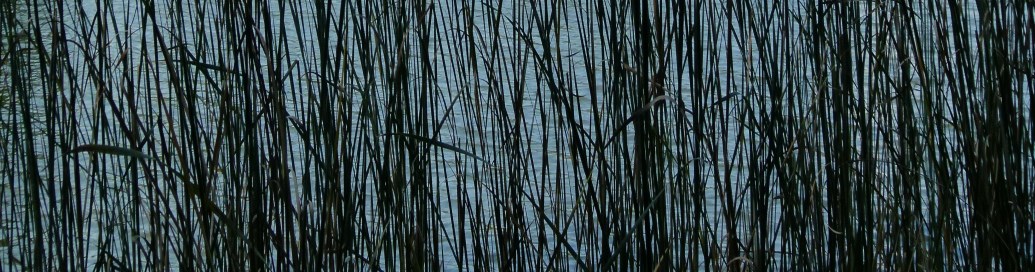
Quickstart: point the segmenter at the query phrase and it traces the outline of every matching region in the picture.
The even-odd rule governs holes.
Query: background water
[[[578,270],[580,261],[596,267],[609,263],[603,252],[615,253],[618,267],[660,263],[672,268],[850,267],[860,245],[866,262],[879,267],[983,267],[978,240],[991,220],[979,220],[983,192],[971,182],[1008,181],[1012,206],[1007,207],[1018,234],[993,260],[1032,256],[1030,193],[1032,189],[1031,75],[1019,67],[1011,84],[1014,121],[1019,153],[1000,175],[983,176],[966,152],[979,152],[984,143],[965,136],[978,133],[990,110],[975,107],[998,101],[985,74],[960,75],[956,66],[987,62],[980,39],[987,36],[977,2],[961,3],[959,22],[948,17],[952,4],[783,2],[653,2],[641,18],[627,4],[580,1],[536,2],[368,2],[333,4],[324,12],[316,3],[286,2],[267,3],[159,2],[149,17],[145,2],[18,3],[16,23],[6,23],[5,36],[23,31],[43,43],[14,45],[5,37],[5,51],[25,55],[29,110],[39,168],[30,170],[15,85],[8,64],[0,77],[11,86],[3,113],[4,190],[2,265],[12,269],[49,267],[32,261],[39,247],[45,256],[65,256],[59,267],[92,270],[105,260],[118,260],[128,267],[234,267],[237,261],[217,258],[251,245],[232,238],[227,224],[200,209],[169,169],[125,156],[63,156],[69,148],[84,144],[122,145],[151,155],[210,187],[209,198],[243,227],[258,213],[271,222],[266,263],[273,267],[415,268],[420,262],[406,258],[425,251],[431,268],[449,270],[505,267]],[[622,122],[652,97],[670,96],[647,120],[665,142],[649,153],[657,168],[635,160],[642,135]],[[1030,11],[1003,27],[1021,34],[1007,42],[1009,62],[1028,60]],[[653,20],[662,50],[642,57],[637,19]],[[306,260],[307,248],[339,248],[348,250]],[[39,171],[46,181],[38,188],[27,181],[26,171]],[[50,219],[34,220],[32,192],[43,194],[38,214]],[[836,56],[842,46],[852,47],[850,66]],[[276,179],[287,180],[288,196],[276,194]],[[268,249],[278,241],[295,241],[294,249]],[[856,16],[858,29],[840,22],[836,16]],[[443,144],[420,142],[393,133],[423,136]],[[340,173],[326,169],[330,158],[337,158]],[[662,76],[666,79],[657,87],[641,82]],[[828,38],[817,34],[816,24],[828,27]],[[254,198],[264,199],[262,209],[248,206]],[[960,99],[960,91],[982,93]],[[1021,8],[1000,7],[1004,15]],[[643,179],[642,168],[657,169]],[[615,135],[615,144],[597,147]],[[406,66],[406,79],[395,77]],[[945,33],[952,26],[970,27]]]

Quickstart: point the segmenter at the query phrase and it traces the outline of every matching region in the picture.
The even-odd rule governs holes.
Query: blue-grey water
[[[92,41],[89,52],[83,53],[83,44],[66,43],[70,48],[69,60],[72,67],[81,70],[71,71],[84,82],[81,87],[87,94],[96,93],[94,85],[88,83],[89,72],[84,64],[89,63],[91,57],[102,51],[111,56],[121,56],[140,61],[131,69],[113,68],[112,71],[139,73],[143,71],[165,71],[166,63],[155,44],[152,27],[144,29],[140,26],[147,23],[140,2],[112,2],[99,7],[93,2],[83,3],[82,17],[76,16],[65,21],[69,25],[62,27],[72,36],[98,37],[92,31],[100,29],[99,24],[106,24],[112,33],[103,41]],[[478,96],[475,101],[488,101],[493,98],[484,76],[489,73],[485,65],[479,66],[479,70],[471,71],[469,67],[457,67],[457,59],[477,58],[464,52],[447,47],[453,42],[470,40],[485,41],[497,35],[492,28],[486,14],[490,14],[485,5],[474,5],[470,10],[463,9],[451,2],[440,1],[434,3],[441,35],[433,37],[431,44],[445,46],[433,49],[433,60],[440,66],[436,67],[434,75],[421,75],[435,77],[434,88],[440,92],[439,100],[413,107],[434,107],[433,112],[443,113],[448,111],[451,105],[448,101],[460,96]],[[573,94],[584,97],[576,110],[582,111],[583,122],[590,124],[599,119],[608,121],[613,116],[593,116],[590,109],[591,103],[599,103],[603,101],[591,101],[584,92],[592,87],[606,88],[606,73],[598,73],[596,78],[591,80],[585,72],[584,49],[605,50],[601,44],[583,45],[579,35],[587,35],[579,29],[590,20],[580,16],[588,8],[575,1],[563,1],[559,5],[572,5],[559,17],[557,43],[547,46],[535,44],[536,51],[551,50],[556,56],[565,56],[570,74],[576,84],[570,87]],[[486,188],[470,182],[463,183],[470,195],[465,197],[454,191],[460,180],[472,180],[477,168],[479,175],[506,175],[506,169],[473,163],[473,160],[457,160],[446,151],[436,150],[443,155],[434,154],[432,164],[444,166],[435,168],[432,179],[441,182],[435,186],[443,191],[436,196],[441,204],[449,207],[442,207],[442,228],[445,232],[437,234],[445,241],[439,245],[445,256],[450,256],[457,234],[470,226],[466,223],[458,225],[450,220],[464,199],[475,199],[474,193],[484,195]],[[521,97],[526,114],[528,139],[532,161],[528,163],[527,173],[531,187],[570,177],[572,169],[549,169],[543,166],[563,165],[572,167],[574,160],[568,149],[558,146],[557,139],[550,139],[553,135],[542,136],[543,131],[555,131],[557,123],[546,117],[536,114],[542,105],[534,92],[525,92],[526,97]],[[311,76],[320,60],[315,53],[315,34],[310,31],[316,19],[307,4],[300,7],[302,15],[298,24],[291,20],[285,20],[282,34],[280,29],[274,30],[274,36],[260,38],[277,51],[288,54],[298,65],[293,72],[297,75],[311,75],[307,77],[297,77],[295,84],[304,85],[321,79]],[[487,109],[468,104],[455,105],[450,115],[442,116],[447,124],[437,137],[443,142],[449,143],[466,150],[503,150],[502,143],[495,141],[501,132],[492,127],[482,129],[468,125],[467,118],[478,117],[491,118],[495,113]],[[750,82],[759,80],[759,55],[749,42],[724,39],[728,33],[705,33],[713,43],[708,45],[706,50],[714,52],[718,58],[733,56],[732,61],[719,61],[707,69],[720,69],[719,74],[725,75],[723,86],[746,85]],[[87,237],[81,237],[90,249],[88,256],[82,256],[90,265],[104,253],[97,250],[114,237],[124,237],[130,239],[145,239],[146,235],[119,236],[128,232],[128,227],[110,223],[117,222],[130,222],[134,216],[142,217],[148,213],[131,214],[126,211],[108,211],[94,210],[88,212]],[[512,56],[507,52],[521,36],[509,27],[501,27],[501,61],[494,62],[499,66],[494,68],[507,70],[513,73],[527,73],[523,83],[528,90],[543,86],[535,74],[535,65],[529,65],[523,70],[509,62],[522,62],[531,63],[528,56]],[[200,28],[197,32],[179,33],[160,27],[159,31],[169,40],[193,50],[195,54],[217,54],[230,48],[216,48],[211,45],[203,44],[201,40],[218,38],[217,30]],[[730,180],[747,181],[743,155],[732,143],[758,141],[754,136],[732,132],[726,135],[728,144],[720,153],[721,167],[732,169]],[[182,13],[171,12],[171,8],[157,8],[159,25],[168,26],[180,23],[191,25],[197,21],[194,8],[205,10],[210,14],[220,14],[220,3],[202,2]],[[110,116],[114,115],[110,107],[98,107],[100,97],[84,96],[73,106],[80,110],[82,128],[73,128],[87,134],[90,127],[112,120],[98,120],[92,117],[103,115]],[[543,201],[545,210],[566,214],[576,207],[578,201],[573,197],[580,188],[564,188]],[[719,196],[714,184],[708,184],[708,212],[716,230],[724,230],[723,215],[726,211],[717,204],[716,198],[731,197],[742,197],[743,192],[733,196]],[[348,57],[358,58],[361,43],[376,44],[381,50],[376,54],[391,54],[392,45],[382,45],[370,40],[362,40],[352,37],[344,42]],[[289,115],[297,117],[300,122],[315,122],[305,118],[304,110],[310,102],[302,95],[288,95]],[[27,247],[26,237],[3,237],[0,249],[5,255],[24,256],[20,251]],[[95,186],[110,186],[115,194],[129,194],[129,185],[92,183],[80,185],[87,189],[79,193],[88,195],[87,200],[100,201]],[[23,191],[20,182],[6,184],[9,180],[17,180],[24,176],[20,168],[2,169],[15,178],[4,180],[3,186],[9,192],[0,192],[8,195]],[[154,94],[164,87],[165,99],[169,100],[169,79],[164,72],[154,76],[160,84],[141,88],[151,88],[143,93]],[[733,95],[734,102],[749,97],[765,99],[767,92],[747,90],[734,91],[729,90],[719,95]],[[504,1],[498,8],[509,16],[530,16],[528,8],[515,8],[512,1]],[[295,177],[300,180],[305,168],[313,170],[316,166],[299,156],[291,163]],[[475,13],[474,31],[470,32],[457,26],[463,24],[461,16],[448,16],[470,12]],[[671,96],[682,96],[689,101],[691,85],[687,83],[680,86],[669,86]],[[198,89],[199,99],[209,102],[209,106],[215,107],[217,94],[212,90]],[[379,226],[382,219],[376,210],[368,209],[365,219],[373,226]],[[33,101],[36,118],[43,119],[46,114],[42,111],[45,101],[38,99]],[[672,71],[668,78],[691,78],[694,71],[686,70],[680,74]],[[864,9],[859,16],[866,17],[885,16],[875,9],[869,10]],[[341,94],[356,102],[361,99],[359,92],[345,92]],[[597,60],[595,70],[606,71],[617,67],[604,67],[605,60]],[[444,265],[447,270],[457,268],[453,258],[446,257]],[[10,258],[0,258],[0,267],[15,267]],[[209,26],[222,23],[218,15],[205,19]],[[377,14],[372,14],[370,18],[358,18],[355,22],[378,22]],[[733,102],[725,112],[716,114],[735,114],[738,103]],[[21,233],[9,229],[18,225],[2,224],[2,233]],[[273,18],[278,18],[284,12],[274,5],[271,9]],[[305,147],[300,141],[289,148],[293,151],[302,152]],[[891,117],[874,116],[876,123],[892,122]],[[314,205],[296,198],[294,205],[298,207],[306,207]],[[705,19],[705,24],[723,24],[727,18],[714,18],[714,22]],[[368,188],[369,202],[377,196],[372,183]],[[773,36],[780,30],[799,34],[804,29],[789,29],[783,30],[773,28]],[[275,58],[265,55],[263,61],[287,61],[282,56]],[[573,227],[565,235],[569,241],[578,234]],[[122,172],[113,170],[95,173],[99,175],[117,175]],[[147,232],[152,226],[144,224],[132,227]],[[741,127],[739,119],[731,119],[730,128]],[[3,125],[10,126],[12,122],[5,111]],[[214,122],[201,125],[210,131],[215,130]],[[158,97],[151,97],[152,101],[143,101],[138,104],[159,103]],[[45,150],[45,143],[41,139],[37,143],[37,150]],[[385,98],[383,94],[375,99],[384,108]],[[78,9],[77,3],[66,3],[68,10]],[[293,139],[299,139],[298,130],[289,130]],[[546,231],[551,243],[556,242],[553,232]],[[360,107],[352,107],[352,114],[361,115]],[[491,199],[483,198],[483,206],[492,206]],[[27,24],[33,18],[26,16],[18,18]],[[803,77],[813,77],[809,69],[804,69]],[[216,176],[217,182],[230,183],[222,176]],[[528,31],[533,40],[538,40],[536,31]],[[779,210],[780,200],[775,199],[773,209]],[[13,144],[4,142],[3,148],[17,148]],[[488,229],[493,229],[490,218],[485,219]],[[777,229],[779,222],[773,221],[769,229]],[[741,31],[736,26],[720,31]],[[141,40],[148,40],[149,47],[141,47]],[[782,237],[777,235],[772,243],[779,244]],[[341,18],[349,15],[334,13],[332,17]],[[734,188],[744,188],[744,183],[735,183]],[[920,32],[927,37],[933,37],[934,33]],[[533,220],[537,215],[529,214],[526,220]],[[877,190],[890,192],[891,188],[878,188]],[[25,215],[15,214],[6,218],[21,217]],[[274,41],[274,37],[284,37],[281,41]],[[9,80],[5,75],[0,74],[0,79]],[[631,37],[633,29],[625,29]],[[779,191],[774,190],[771,195],[780,195]],[[595,81],[601,86],[589,86]],[[348,90],[351,86],[342,86],[342,90]],[[156,117],[162,112],[150,112]],[[57,167],[42,164],[42,168]],[[740,228],[747,230],[748,226],[741,224]],[[574,268],[574,260],[570,260],[569,265]],[[42,130],[41,124],[39,133],[51,133]],[[197,29],[192,25],[183,29]],[[742,205],[750,205],[745,198]],[[791,40],[792,44],[805,42]],[[921,48],[920,50],[935,50],[932,48]],[[332,41],[343,37],[331,37]],[[89,163],[85,157],[81,163]],[[9,209],[17,212],[25,209]],[[485,212],[485,216],[491,216],[491,212]],[[740,213],[744,218],[750,214]],[[102,225],[97,222],[103,222],[110,225]],[[971,5],[968,10],[976,10]],[[103,176],[96,180],[106,180]],[[530,234],[539,230],[529,230]],[[469,261],[472,253],[467,253]],[[724,1],[715,1],[720,4]]]

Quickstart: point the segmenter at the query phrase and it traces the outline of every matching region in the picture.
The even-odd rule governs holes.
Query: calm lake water
[[[429,42],[434,65],[432,72],[416,75],[414,81],[433,81],[434,97],[429,101],[415,101],[411,108],[423,108],[440,115],[434,121],[444,124],[436,139],[464,150],[480,150],[479,154],[495,154],[490,150],[506,150],[506,143],[496,140],[505,138],[506,129],[480,118],[494,118],[500,114],[494,107],[450,101],[492,101],[502,95],[504,100],[521,101],[526,121],[523,132],[528,142],[527,186],[538,188],[579,176],[577,160],[564,141],[569,135],[553,134],[564,129],[554,116],[539,115],[549,103],[543,103],[542,93],[530,91],[522,93],[523,97],[513,97],[513,89],[521,87],[531,90],[544,88],[543,78],[538,77],[534,57],[519,49],[528,46],[521,39],[525,34],[533,41],[539,41],[539,35],[527,20],[522,20],[525,33],[518,33],[508,20],[533,16],[536,9],[525,7],[525,2],[502,1],[500,6],[478,4],[467,9],[449,2],[435,2],[436,25],[439,29]],[[137,105],[145,117],[151,120],[160,115],[158,93],[165,93],[164,103],[171,103],[168,64],[155,41],[154,28],[143,14],[141,3],[133,1],[113,3],[98,8],[92,1],[81,6],[68,6],[69,14],[82,13],[65,20],[63,29],[72,40],[65,43],[69,48],[68,61],[73,70],[67,73],[76,79],[83,96],[73,105],[81,118],[81,126],[57,132],[44,131],[46,101],[40,96],[32,100],[33,118],[39,119],[39,133],[68,133],[75,131],[87,135],[97,126],[114,126],[115,120],[103,120],[95,117],[121,115],[104,105],[91,74],[90,65],[109,65],[107,74],[98,76],[118,83],[112,85],[139,89]],[[680,83],[668,86],[666,95],[688,101],[696,99],[691,79],[695,72],[722,75],[714,81],[719,88],[705,102],[719,102],[720,98],[729,98],[714,116],[732,116],[739,113],[748,101],[769,99],[767,91],[749,87],[765,79],[760,77],[762,52],[743,39],[740,19],[712,16],[702,21],[703,25],[722,25],[721,29],[707,30],[705,51],[714,53],[704,71],[668,70],[666,77]],[[270,5],[274,28],[271,36],[264,36],[258,27],[254,29],[270,50],[264,53],[260,66],[264,68],[276,62],[292,67],[290,71],[281,71],[289,76],[285,95],[288,115],[303,123],[319,122],[311,111],[310,88],[322,80],[319,76],[317,39],[314,26],[317,20],[312,4]],[[584,125],[624,118],[607,113],[593,114],[592,105],[605,103],[602,98],[593,101],[587,90],[609,88],[613,81],[607,72],[613,69],[637,69],[637,67],[608,67],[608,60],[599,58],[607,49],[602,38],[589,39],[593,44],[583,44],[585,35],[602,36],[588,31],[595,23],[590,8],[577,1],[565,1],[557,5],[566,5],[553,28],[555,43],[547,46],[537,43],[531,46],[538,52],[549,51],[563,59],[568,78],[562,80],[573,84],[564,87],[578,98],[573,106]],[[481,201],[483,207],[493,207],[495,200],[485,197],[492,188],[472,182],[481,175],[497,177],[508,175],[507,168],[487,166],[446,150],[436,150],[432,158],[434,186],[442,217],[439,249],[445,254],[443,269],[454,270],[459,266],[450,256],[457,246],[453,242],[461,232],[470,232],[471,223],[450,221],[466,201]],[[236,48],[227,48],[229,37],[218,28],[224,24],[220,3],[196,3],[177,13],[171,5],[156,8],[158,31],[175,47],[184,47],[195,56],[208,56],[214,61]],[[710,218],[712,230],[725,230],[724,215],[727,211],[718,200],[723,197],[735,197],[742,206],[751,206],[750,200],[744,196],[747,181],[752,178],[747,168],[750,154],[740,149],[767,140],[762,136],[739,130],[748,126],[739,117],[724,118],[728,123],[716,125],[715,130],[726,129],[724,143],[717,151],[720,171],[708,170],[707,178],[714,180],[713,173],[728,172],[730,176],[720,177],[739,189],[736,196],[722,196],[714,181],[706,184],[706,211]],[[116,226],[110,222],[148,222],[145,213],[132,214],[127,211],[89,210],[86,228],[91,235],[81,238],[89,249],[88,264],[103,254],[99,249],[126,232],[149,232],[153,226],[146,223],[132,227]],[[583,200],[576,198],[582,188],[559,187],[545,196],[539,204],[547,211],[560,215],[573,214]],[[289,158],[291,173],[295,181],[302,180],[319,167],[309,157],[301,155],[307,148],[298,129],[288,129],[289,138],[296,139],[288,149],[299,155]],[[359,60],[363,47],[372,46],[377,57],[394,54],[397,46],[377,40],[348,37],[328,37],[332,41],[340,41],[348,59]],[[217,113],[220,104],[219,87],[208,84],[204,77],[195,74],[187,79],[198,85],[197,96],[203,107],[199,112]],[[95,189],[82,191],[84,201],[125,202],[131,193],[128,185],[91,182],[80,187],[111,186],[116,197],[102,199]],[[8,168],[10,175],[3,183],[5,199],[18,199],[17,192],[23,192],[23,168]],[[378,13],[369,13],[366,18],[348,18],[353,13],[340,14],[335,10],[330,17],[354,24],[350,28],[363,28],[362,21],[373,27],[385,22]],[[0,249],[5,255],[26,256],[22,251],[29,247],[27,240],[23,237],[3,237]],[[497,37],[499,41],[495,60],[486,60],[484,55],[471,55],[456,43],[472,41],[482,50],[494,50],[492,40]],[[340,101],[362,101],[364,97],[350,81],[339,89]],[[371,207],[376,207],[377,187],[374,180],[355,180],[357,188],[364,188]],[[782,81],[807,80],[815,77],[810,67],[778,67],[792,72],[798,79],[787,79]],[[239,182],[218,174],[214,181],[217,197]],[[773,28],[769,34],[798,33],[788,37],[799,37],[808,30],[788,23],[788,28]],[[384,218],[380,211],[368,208],[363,219],[372,226],[379,226]],[[493,85],[487,76],[501,70],[510,75],[526,74],[504,79],[508,86]],[[545,232],[550,246],[556,246],[558,237],[544,226],[533,226],[529,233]],[[120,78],[120,73],[130,73],[153,84],[134,86]],[[218,115],[200,117],[210,122],[199,124],[206,131],[218,131]],[[83,169],[69,169],[92,175],[108,175],[113,179],[124,173],[117,169],[93,174]],[[4,127],[17,123],[10,108],[3,107]],[[497,29],[490,15],[495,8],[507,14]],[[24,209],[4,208],[8,218],[25,218]],[[876,9],[861,9],[859,16],[866,18],[886,16]],[[380,109],[389,103],[387,90],[373,98]],[[33,21],[27,6],[17,19],[27,26]],[[382,75],[371,76],[375,88],[388,89]],[[4,224],[3,234],[30,235],[13,229],[18,224]],[[578,236],[581,229],[574,227],[564,232],[566,241]],[[462,14],[473,13],[473,28],[465,28]],[[804,48],[806,41],[792,40],[783,45],[789,48]],[[295,207],[310,207],[315,204],[300,198],[292,200]],[[13,269],[17,266],[8,258],[0,258],[0,266]],[[341,105],[350,108],[353,116],[365,115],[360,106]],[[865,38],[856,46],[867,49],[877,42]],[[97,63],[94,58],[106,54],[114,63]],[[686,149],[674,144],[670,147],[674,158]],[[781,200],[774,198],[769,209],[781,211]],[[936,34],[920,26],[919,35],[933,38]],[[38,150],[47,150],[47,143],[41,137],[36,142]],[[774,234],[771,244],[782,244],[783,234]],[[617,30],[632,38],[635,30],[630,27]],[[365,68],[346,67],[342,74],[354,73]],[[120,135],[84,136],[117,140]],[[494,229],[493,218],[485,218],[486,229]],[[892,122],[891,117],[878,116],[876,123]],[[298,182],[291,184],[296,192],[307,190]],[[934,55],[934,46],[916,49]],[[808,101],[815,98],[807,92],[797,98]],[[779,229],[780,220],[773,220],[768,229]],[[593,248],[579,248],[574,250],[591,255]],[[131,65],[119,66],[120,59],[134,60]],[[600,72],[591,77],[587,72],[587,65]],[[790,20],[796,16],[777,14],[773,17]],[[35,94],[44,92],[40,84],[33,84]],[[664,111],[678,112],[674,105],[668,103]],[[741,233],[750,231],[748,224],[740,224]],[[892,188],[882,187],[877,190],[891,195]],[[392,67],[386,64],[372,70],[385,71]],[[569,269],[577,268],[576,260],[568,260]],[[90,159],[83,155],[80,163],[91,164]],[[674,180],[676,169],[671,169],[667,175]],[[782,193],[773,185],[772,197]],[[492,212],[484,211],[477,215],[492,217]],[[1030,94],[1022,94],[1021,99],[1030,102]],[[635,136],[630,132],[629,137],[620,140],[631,142]],[[42,37],[50,37],[49,29],[44,28]],[[977,25],[976,16],[970,16],[970,24]],[[195,29],[190,32],[178,32],[173,29]],[[1029,113],[1031,103],[1021,103]],[[30,58],[33,65],[38,65],[39,58]],[[150,137],[164,137],[152,130]],[[532,222],[537,215],[529,214],[526,218]],[[5,142],[2,148],[18,148]],[[44,170],[60,166],[40,165]],[[102,29],[109,31],[105,36],[96,32]],[[410,61],[417,63],[419,56],[411,56]],[[958,205],[966,205],[966,199],[960,198]],[[293,13],[302,14],[298,17],[282,16]],[[474,253],[463,253],[469,261]],[[360,131],[378,128],[355,127]],[[0,74],[2,80],[10,80],[6,74]],[[968,11],[976,12],[971,2]],[[198,18],[199,14],[209,14],[204,19]],[[213,198],[218,204],[226,199]],[[33,75],[33,80],[40,80],[40,75]],[[145,239],[140,235],[128,239]],[[808,58],[790,55],[786,58]],[[474,69],[469,63],[480,63]],[[273,75],[261,74],[268,80]],[[467,196],[457,188],[465,188]],[[897,65],[891,72],[899,73]],[[745,221],[750,214],[742,213]],[[515,109],[505,114],[515,115]],[[199,146],[199,152],[209,151]],[[878,162],[889,166],[893,162]],[[220,60],[230,64],[234,60]],[[919,98],[920,90],[913,90]],[[525,203],[529,211],[532,203]],[[724,1],[713,1],[717,6]],[[165,125],[157,122],[151,126]],[[973,39],[970,46],[977,46]],[[805,54],[803,49],[795,52]]]

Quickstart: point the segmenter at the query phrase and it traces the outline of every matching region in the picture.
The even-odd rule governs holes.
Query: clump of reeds
[[[366,270],[389,271],[438,270],[1009,270],[1030,270],[1035,254],[1031,197],[1035,192],[1031,31],[1030,3],[977,1],[808,1],[801,2],[745,1],[510,2],[506,1],[341,1],[106,2],[0,1],[0,229],[0,267],[13,270]]]

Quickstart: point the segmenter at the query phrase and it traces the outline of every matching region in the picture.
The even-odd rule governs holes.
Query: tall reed
[[[705,270],[1028,270],[1035,258],[1033,103],[1032,3],[1021,1],[454,1],[246,1],[196,2],[150,1],[0,1],[0,211],[0,270],[276,270],[476,271],[487,270]]]

